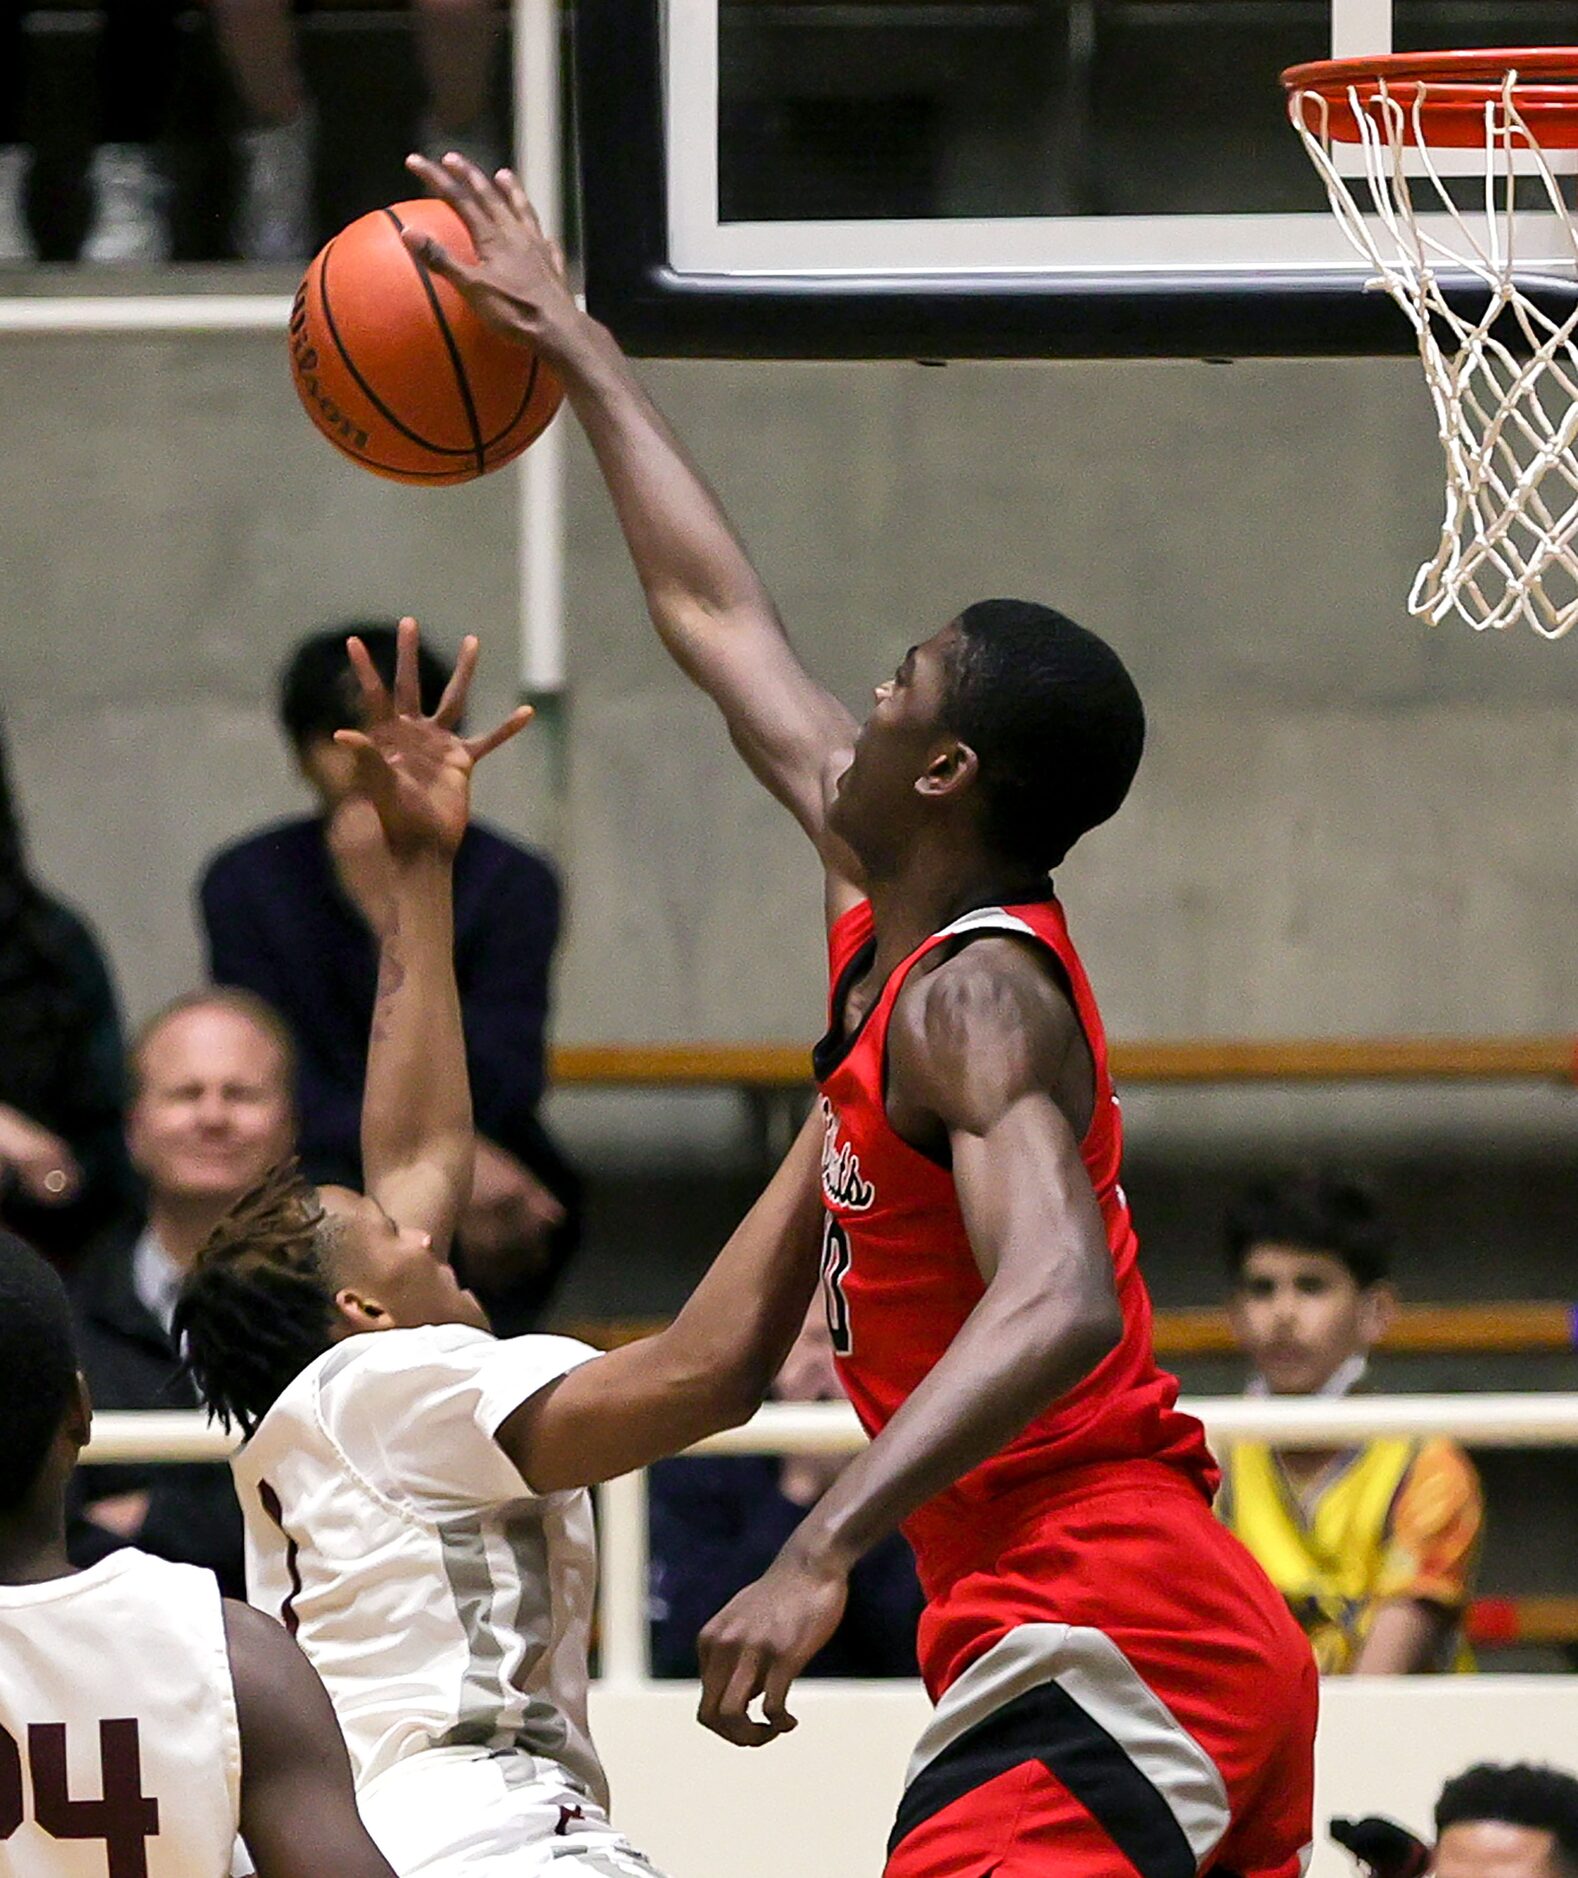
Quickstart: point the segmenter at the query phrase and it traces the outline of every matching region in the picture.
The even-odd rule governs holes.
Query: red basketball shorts
[[[938,1708],[913,1757],[889,1848],[885,1878],[1192,1878],[1205,1871],[1251,1878],[1298,1878],[1310,1846],[1317,1675],[1309,1645],[1251,1555],[1215,1519],[1196,1488],[1163,1466],[1144,1463],[1083,1473],[1041,1493],[1034,1516],[1009,1520],[989,1569],[978,1532],[966,1542],[974,1561],[958,1571],[923,1562],[929,1600],[918,1634],[922,1667]]]

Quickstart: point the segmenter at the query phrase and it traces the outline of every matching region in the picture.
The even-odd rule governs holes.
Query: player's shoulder
[[[929,1053],[951,1061],[968,1057],[985,1040],[994,1037],[1062,1043],[1078,1029],[1078,1020],[1056,959],[1042,939],[1028,931],[983,931],[956,950],[944,952],[928,970],[911,974],[895,1005],[895,1030]]]
[[[395,1391],[412,1399],[471,1377],[495,1377],[506,1373],[559,1374],[600,1353],[577,1339],[544,1333],[501,1339],[486,1329],[452,1322],[368,1332],[343,1340],[308,1366],[290,1387],[299,1393],[300,1407],[321,1406],[352,1395]]]

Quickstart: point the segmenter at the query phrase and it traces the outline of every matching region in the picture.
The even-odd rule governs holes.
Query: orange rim
[[[1308,62],[1288,68],[1280,75],[1296,123],[1313,134],[1342,144],[1362,141],[1355,105],[1365,115],[1383,94],[1401,108],[1403,141],[1417,143],[1416,124],[1428,146],[1444,148],[1481,148],[1485,141],[1485,107],[1500,98],[1509,73],[1516,75],[1511,94],[1529,130],[1543,147],[1578,148],[1578,46],[1400,53]]]

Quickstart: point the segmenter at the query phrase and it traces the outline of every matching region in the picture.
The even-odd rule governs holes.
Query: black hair
[[[60,912],[32,875],[28,865],[22,825],[10,782],[4,734],[0,727],[0,1039],[0,1100],[36,1117],[53,1116],[59,1105],[61,1067],[79,1064],[89,1043],[91,1021],[61,945]]]
[[[1389,1277],[1396,1236],[1375,1194],[1359,1180],[1330,1170],[1308,1169],[1258,1180],[1244,1188],[1230,1206],[1223,1226],[1229,1272],[1237,1279],[1252,1248],[1270,1242],[1339,1258],[1361,1288]]]
[[[1446,1782],[1435,1808],[1437,1837],[1453,1824],[1490,1821],[1551,1832],[1564,1868],[1578,1874],[1578,1777],[1552,1767],[1527,1764],[1500,1765],[1481,1762]]]
[[[0,1444],[0,1514],[14,1510],[30,1495],[75,1394],[78,1369],[72,1315],[64,1284],[45,1260],[17,1236],[0,1230],[0,1425],[5,1432]]]
[[[986,811],[984,833],[990,847],[1004,858],[1043,872],[1055,867],[1080,837],[1115,814],[1130,788],[1144,748],[1145,717],[1138,691],[1118,655],[1102,639],[1052,608],[1018,599],[988,599],[973,604],[957,617],[958,638],[950,660],[944,721],[977,755]]]
[[[315,633],[298,644],[282,671],[279,683],[278,717],[283,732],[297,750],[361,723],[359,687],[345,650],[345,640],[353,634],[362,640],[377,671],[387,685],[393,685],[397,646],[397,624],[391,620],[351,620]],[[422,711],[430,713],[435,710],[450,676],[450,666],[423,641],[418,649],[418,677]]]
[[[325,1253],[334,1230],[315,1191],[293,1161],[274,1168],[231,1207],[208,1237],[181,1289],[171,1331],[202,1403],[227,1430],[235,1422],[249,1436],[286,1386],[333,1343],[334,1288]]]

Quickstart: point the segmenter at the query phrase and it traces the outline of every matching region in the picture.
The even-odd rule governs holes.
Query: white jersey
[[[295,1635],[327,1687],[347,1742],[360,1792],[423,1750],[469,1748],[530,1756],[601,1809],[607,1786],[586,1725],[588,1642],[597,1567],[589,1496],[583,1490],[539,1495],[528,1487],[493,1436],[520,1403],[598,1352],[570,1339],[535,1335],[505,1340],[466,1326],[444,1325],[362,1334],[337,1344],[292,1381],[232,1463],[246,1522],[248,1595]]]
[[[145,1872],[148,1878],[223,1878],[230,1870],[239,1817],[241,1749],[220,1595],[212,1573],[125,1548],[83,1572],[35,1584],[0,1586],[0,1872],[7,1878],[106,1878],[106,1872]]]

